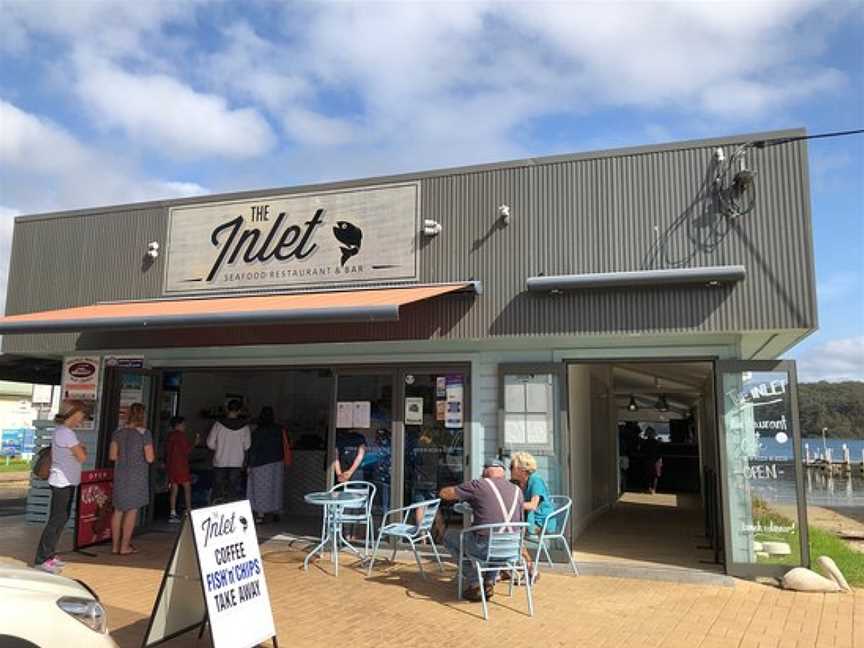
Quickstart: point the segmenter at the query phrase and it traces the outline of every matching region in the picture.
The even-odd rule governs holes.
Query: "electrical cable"
[[[727,160],[718,159],[716,173],[713,184],[714,192],[723,212],[732,220],[750,213],[755,207],[756,199],[754,178],[756,171],[747,167],[745,157],[750,149],[764,149],[768,147],[805,140],[829,138],[864,134],[864,128],[855,130],[839,131],[764,140],[755,140],[739,145]]]
[[[835,137],[864,134],[864,129],[855,129],[857,130],[838,131],[818,134],[797,136],[792,137],[763,140],[758,140],[751,143],[753,147],[761,149],[771,146],[798,141],[814,139],[830,138]]]

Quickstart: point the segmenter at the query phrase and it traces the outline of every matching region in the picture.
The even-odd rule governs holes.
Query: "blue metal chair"
[[[539,536],[529,536],[529,541],[537,541],[537,547],[532,576],[532,580],[538,572],[542,552],[545,556],[549,565],[553,565],[549,551],[549,542],[559,540],[563,543],[572,569],[575,575],[579,575],[569,544],[564,534],[566,530],[572,506],[572,500],[565,496],[550,496],[550,502],[554,511],[548,515],[544,522]]]
[[[483,573],[491,572],[510,571],[509,595],[512,596],[513,586],[519,576],[524,577],[530,617],[534,615],[532,581],[529,575],[527,563],[522,556],[522,550],[528,523],[506,522],[474,526],[463,530],[460,534],[457,584],[460,599],[462,597],[463,577],[463,558],[469,560],[473,565],[477,573],[483,609],[484,620],[488,620],[488,608],[483,581]],[[482,556],[466,554],[464,548],[464,538],[467,533],[479,532],[488,533],[488,543]]]
[[[356,505],[347,505],[339,508],[338,513],[341,524],[364,525],[365,529],[363,558],[367,557],[374,537],[374,529],[372,515],[372,511],[377,488],[373,483],[364,481],[348,481],[334,485],[329,492],[337,492],[341,491],[365,495],[363,503]],[[325,527],[327,521],[325,517],[324,522]]]
[[[443,566],[436,546],[430,531],[440,505],[441,500],[436,498],[389,511],[382,517],[382,523],[369,564],[367,576],[371,576],[372,570],[381,541],[383,536],[388,536],[397,542],[401,539],[409,542],[422,577],[426,577],[417,549],[416,544],[427,538],[430,543],[440,571],[443,571]],[[387,523],[388,518],[401,514],[401,522],[397,521]],[[417,523],[417,510],[422,510],[422,519]],[[395,560],[397,545],[393,550],[391,562]]]

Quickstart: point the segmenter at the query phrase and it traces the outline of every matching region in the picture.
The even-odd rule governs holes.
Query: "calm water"
[[[830,475],[820,470],[802,468],[803,472],[807,504],[839,508],[852,507],[864,507],[864,475],[860,468],[864,446],[864,440],[860,439],[850,440],[826,439],[825,446],[832,450],[832,460],[836,462],[843,459],[842,444],[846,444],[850,451],[853,468],[851,474],[840,474]],[[765,500],[786,503],[795,503],[795,492],[794,471],[789,467],[780,468],[779,478],[769,482],[761,481],[751,481],[751,486],[760,491]],[[791,441],[781,444],[772,437],[761,438],[759,458],[775,460],[791,460],[793,456]],[[812,458],[823,453],[822,438],[802,439],[802,456],[804,452],[804,443],[808,444]]]

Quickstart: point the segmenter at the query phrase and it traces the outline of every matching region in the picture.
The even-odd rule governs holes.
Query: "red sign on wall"
[[[96,470],[82,471],[76,510],[75,531],[74,545],[76,550],[85,547],[105,542],[111,539],[111,518],[113,511],[113,468]]]

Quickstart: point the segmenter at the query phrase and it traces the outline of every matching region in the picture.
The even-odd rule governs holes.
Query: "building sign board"
[[[95,401],[98,396],[100,357],[82,357],[77,356],[64,358],[62,378],[62,400],[76,400]]]
[[[293,289],[386,281],[417,280],[417,240],[419,228],[419,184],[412,183],[307,194],[276,196],[247,200],[177,206],[170,210],[166,265],[163,288],[164,294],[253,291],[267,289]]]

